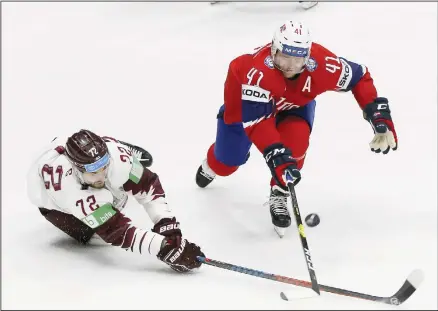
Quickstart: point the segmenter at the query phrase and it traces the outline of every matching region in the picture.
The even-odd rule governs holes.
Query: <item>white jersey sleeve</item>
[[[137,158],[132,156],[131,151],[124,145],[112,139],[107,138],[106,141],[114,166],[113,164],[108,173],[108,180],[112,188],[122,189],[126,192],[132,194],[139,204],[143,206],[149,217],[155,225],[161,218],[172,218],[174,216],[165,198],[165,193],[159,179],[158,175],[141,165]]]
[[[43,176],[42,167],[47,164],[48,166],[60,156],[60,152],[59,146],[63,146],[66,140],[65,138],[54,138],[52,142],[43,147],[39,152],[36,160],[32,164],[27,174],[27,192],[29,200],[35,205],[39,207],[43,207],[47,205],[49,199],[45,185],[47,185],[43,181]],[[54,176],[53,182],[56,187],[58,183],[57,180],[60,176],[56,170],[51,172]]]

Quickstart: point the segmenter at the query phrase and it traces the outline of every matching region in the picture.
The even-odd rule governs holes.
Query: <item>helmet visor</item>
[[[95,162],[90,164],[85,164],[83,167],[86,173],[87,172],[94,172],[98,171],[102,168],[108,165],[110,160],[110,157],[108,153],[107,152],[104,156]]]
[[[110,156],[107,152],[102,158],[93,163],[84,165],[82,167],[78,167],[82,175],[83,181],[87,184],[93,186],[91,187],[100,188],[104,187],[107,175],[110,162]]]
[[[94,172],[84,172],[82,173],[83,179],[85,183],[97,188],[100,188],[104,186],[107,175],[109,164],[105,166]]]

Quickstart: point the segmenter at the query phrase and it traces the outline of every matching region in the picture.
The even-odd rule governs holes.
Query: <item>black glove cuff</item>
[[[289,163],[293,163],[296,164],[296,161],[292,156],[290,149],[286,148],[283,144],[279,143],[276,143],[269,146],[264,149],[263,154],[264,157],[266,162],[271,169],[273,169],[283,164]]]
[[[180,223],[176,221],[175,217],[171,218],[164,218],[160,220],[157,224],[155,224],[152,230],[154,232],[162,235],[168,237],[173,237],[180,236],[181,238],[182,234],[180,228]]]
[[[364,119],[372,123],[379,119],[392,120],[391,115],[391,113],[387,99],[383,97],[377,97],[374,102],[367,104],[364,109],[363,114]]]

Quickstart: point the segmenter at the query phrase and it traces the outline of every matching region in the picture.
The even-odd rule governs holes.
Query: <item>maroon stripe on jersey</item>
[[[141,255],[142,252],[142,247],[144,239],[147,233],[148,232],[145,232],[142,237],[139,244],[139,251]]]
[[[121,247],[123,248],[127,248],[131,247],[131,246],[133,242],[134,236],[136,229],[135,227],[131,227],[126,231],[125,238]]]
[[[144,168],[143,174],[138,183],[134,183],[132,180],[128,180],[123,186],[124,190],[127,192],[132,191],[133,196],[134,195],[145,192],[151,195],[155,195],[156,197],[154,199],[159,196],[165,197],[165,193],[162,187],[161,183],[157,174],[153,172],[146,168]],[[153,193],[148,193],[153,186],[154,190]]]
[[[116,139],[112,137],[106,136],[102,136],[101,138],[106,142],[114,142],[118,143],[120,142]]]
[[[121,246],[124,240],[128,230],[130,226],[131,219],[122,214],[118,211],[116,211],[116,214],[105,223],[98,228],[96,232],[104,241],[111,244],[115,246]],[[135,227],[131,227],[135,229]]]
[[[133,246],[134,246],[137,235],[136,233],[135,235],[132,242],[130,249],[131,249],[131,252],[133,252]]]
[[[151,254],[150,249],[153,239],[157,236],[155,235],[154,234],[149,244],[148,249],[149,254]]]

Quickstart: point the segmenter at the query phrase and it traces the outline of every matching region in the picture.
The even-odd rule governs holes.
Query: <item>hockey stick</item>
[[[394,295],[387,297],[383,297],[370,295],[320,284],[319,287],[321,291],[330,293],[377,302],[393,305],[400,305],[410,297],[416,290],[424,279],[423,272],[420,270],[414,270],[407,278],[402,286]],[[198,256],[197,259],[201,263],[219,268],[233,271],[257,277],[307,288],[312,288],[312,283],[307,281],[264,272],[215,260],[204,257]],[[288,300],[287,296],[282,292],[280,296],[283,300]]]
[[[304,231],[304,227],[302,221],[298,204],[294,186],[293,182],[293,178],[291,172],[287,169],[284,177],[291,196],[292,208],[295,218],[301,242],[304,255],[307,265],[307,267],[311,282],[313,291],[315,291],[319,296],[320,292],[319,285],[316,277],[316,273],[312,263],[311,256],[306,236]]]

